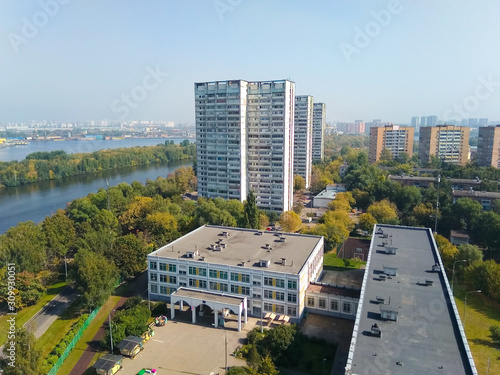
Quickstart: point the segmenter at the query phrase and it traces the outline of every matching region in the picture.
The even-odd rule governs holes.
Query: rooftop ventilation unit
[[[269,267],[270,263],[270,260],[260,260],[259,262],[259,266],[262,267]]]
[[[264,247],[264,248],[268,250],[272,250],[272,248],[271,244],[267,243],[266,243]]]
[[[437,264],[436,264],[432,266],[432,271],[435,272],[441,272],[441,267]]]
[[[188,251],[186,252],[186,256],[189,258],[194,258],[194,257],[199,255],[198,250],[194,250],[196,251]]]
[[[377,324],[378,323],[372,324],[370,332],[372,336],[379,337],[379,339],[382,335],[380,328]]]
[[[387,305],[382,306],[384,307],[381,306],[380,310],[381,314],[381,318],[385,320],[397,321],[398,319],[398,311],[394,308],[388,308]]]
[[[390,267],[384,266],[384,274],[388,276],[396,276],[397,272],[397,268],[395,267]]]
[[[262,231],[259,231],[255,233],[255,234],[260,236],[264,234],[263,233]]]
[[[379,227],[376,232],[376,234],[383,234],[383,232],[382,228]]]
[[[200,258],[200,261],[205,261],[205,258],[207,257],[203,256]]]
[[[281,262],[282,266],[286,266],[286,258],[281,258]]]
[[[385,246],[385,253],[387,254],[391,254],[395,255],[397,252],[397,248],[395,247],[391,247],[387,246],[386,248]]]
[[[224,231],[221,233],[221,236],[226,237],[226,238],[229,237],[230,234],[228,233],[230,232]]]
[[[434,281],[432,280],[426,279],[425,281],[425,285],[428,286],[433,286]]]
[[[279,242],[286,242],[286,237],[280,237]]]

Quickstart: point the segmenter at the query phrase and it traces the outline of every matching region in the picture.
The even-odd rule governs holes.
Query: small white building
[[[325,190],[322,191],[313,198],[313,208],[327,208],[329,203],[336,198],[337,193],[342,192],[346,192],[345,184],[332,184],[326,186]]]

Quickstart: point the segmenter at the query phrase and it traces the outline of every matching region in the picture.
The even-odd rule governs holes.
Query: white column
[[[183,311],[183,302],[181,299],[180,304],[180,311]]]
[[[192,322],[193,324],[196,323],[196,308],[195,306],[191,306],[192,312]]]
[[[175,305],[171,298],[170,308],[171,314],[171,319],[174,319],[175,317]]]
[[[244,301],[244,322],[246,325],[247,321],[247,317],[248,303],[246,299]]]
[[[214,325],[216,329],[218,326],[218,311],[214,310]]]
[[[238,310],[238,332],[242,331],[241,330],[241,304],[240,307]]]

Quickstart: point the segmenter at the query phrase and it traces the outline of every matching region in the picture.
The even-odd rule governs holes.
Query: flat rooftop
[[[197,290],[189,289],[182,287],[172,294],[178,297],[184,297],[205,300],[209,301],[216,302],[228,305],[233,305],[237,306],[244,301],[245,297],[238,297],[229,295],[225,295],[220,293],[215,293],[201,290]]]
[[[292,274],[298,274],[313,251],[323,238],[318,236],[249,229],[205,225],[166,245],[149,254],[149,256],[155,256],[200,261],[207,263],[218,264],[230,266],[238,266],[251,269],[256,268],[262,270]],[[269,261],[268,267],[260,267],[260,261]],[[195,253],[191,259],[188,252]]]
[[[441,259],[437,253],[431,229],[377,225],[373,232],[369,255],[361,292],[361,296],[345,374],[477,374],[475,367],[458,315],[455,304],[450,299],[451,292],[443,270]],[[376,323],[381,331],[381,338],[373,335],[370,328]],[[388,320],[385,314],[391,315]],[[395,275],[389,276],[395,271]]]

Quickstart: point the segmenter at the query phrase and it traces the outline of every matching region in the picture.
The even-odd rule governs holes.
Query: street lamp
[[[481,290],[473,290],[475,291],[470,291],[466,293],[464,303],[464,316],[463,323],[464,331],[465,333],[465,328],[466,310],[467,298],[468,294],[473,293],[481,293]]]
[[[490,355],[488,359],[487,366],[487,371],[486,375],[489,375],[490,362],[491,358],[492,355]],[[494,350],[499,351],[500,349],[496,349]]]
[[[462,259],[464,260],[459,260],[455,261],[453,265],[452,276],[452,281],[451,285],[452,293],[452,298],[454,295],[454,279],[455,265],[460,262],[465,262],[468,260]]]
[[[435,231],[433,231],[437,234],[438,215],[439,205],[439,197],[440,179],[440,175],[438,175],[437,178],[437,186],[438,184],[437,191],[436,207],[435,222]]]
[[[111,319],[110,315],[111,311],[109,312],[108,313],[109,328],[110,336],[111,352],[112,355],[113,353],[113,347],[112,330]]]

